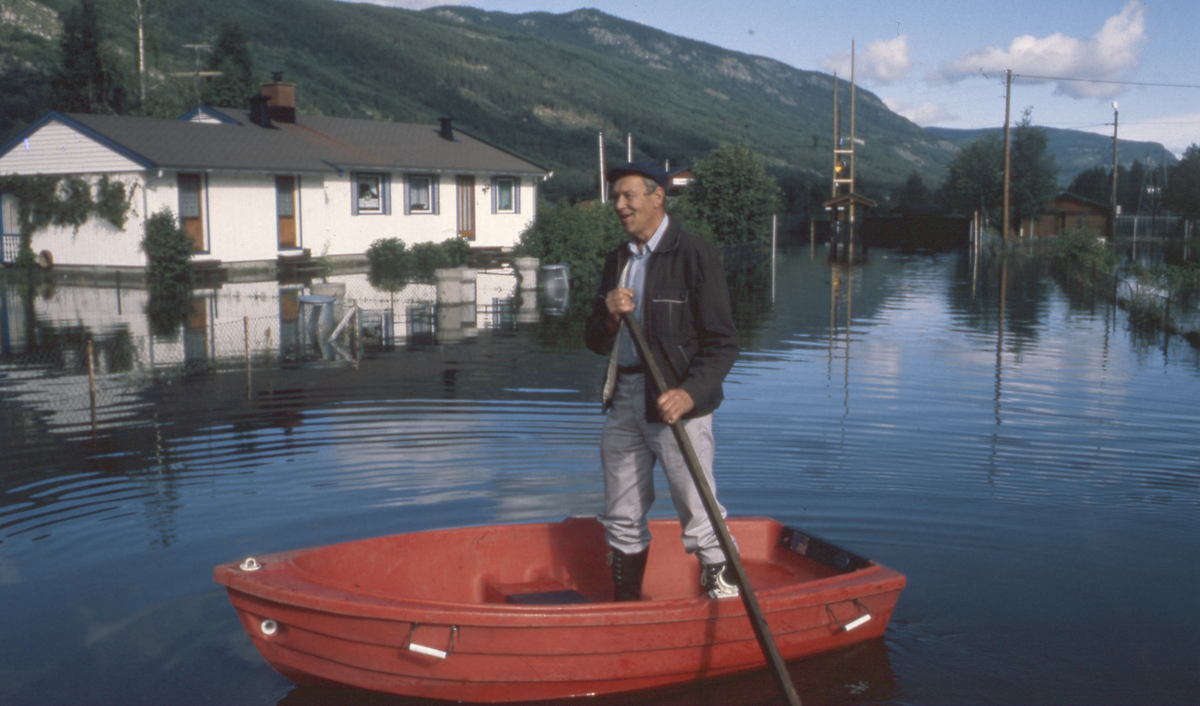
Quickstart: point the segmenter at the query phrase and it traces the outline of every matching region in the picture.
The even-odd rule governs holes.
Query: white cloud
[[[891,40],[875,42],[869,45],[861,55],[855,57],[855,80],[870,81],[883,84],[890,84],[904,79],[911,67],[907,40],[909,35],[900,35]],[[851,72],[851,55],[849,51],[837,53],[822,62],[821,68],[828,73],[836,72],[839,76],[848,80]]]
[[[1118,15],[1111,16],[1091,39],[1076,39],[1058,32],[1043,38],[1027,35],[1015,38],[1007,50],[991,47],[971,51],[944,65],[931,76],[931,80],[955,82],[979,73],[994,74],[1010,69],[1016,74],[1090,79],[1108,81],[1122,80],[1137,68],[1142,50],[1148,39],[1144,20],[1145,8],[1136,0],[1130,0]],[[1082,98],[1110,98],[1121,93],[1125,88],[1119,85],[1076,81],[1059,81],[1055,93]]]
[[[1193,144],[1200,144],[1200,112],[1194,112],[1189,114],[1169,115],[1143,120],[1126,120],[1123,115],[1119,127],[1119,138],[1123,140],[1157,142],[1162,144],[1180,159],[1187,147]]]
[[[924,126],[940,123],[950,122],[958,120],[959,116],[953,114],[943,106],[932,102],[928,101],[919,106],[911,106],[897,99],[885,96],[882,100],[889,109],[919,125]]]

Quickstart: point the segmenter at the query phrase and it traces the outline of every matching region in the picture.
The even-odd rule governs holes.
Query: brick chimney
[[[450,141],[454,141],[454,136],[452,124],[453,117],[441,117],[439,120],[441,124],[439,134],[441,138]]]
[[[295,123],[296,104],[295,97],[295,83],[283,83],[283,72],[273,72],[273,82],[261,84],[261,94],[267,98],[269,102],[267,109],[270,119],[277,122],[286,123]]]

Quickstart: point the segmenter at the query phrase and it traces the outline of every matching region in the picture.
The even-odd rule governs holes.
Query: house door
[[[202,174],[178,174],[177,179],[179,202],[179,211],[180,223],[192,244],[192,252],[206,252],[203,217],[202,188]]]
[[[292,176],[276,176],[276,191],[278,234],[278,249],[298,248],[295,194],[296,178]]]
[[[475,207],[474,190],[475,180],[473,176],[456,176],[458,236],[468,240],[475,240]]]

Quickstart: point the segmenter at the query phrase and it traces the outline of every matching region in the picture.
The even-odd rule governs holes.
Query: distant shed
[[[1111,210],[1110,206],[1067,192],[1060,192],[1053,200],[1045,212],[1033,222],[1030,234],[1034,237],[1057,236],[1070,229],[1093,229],[1107,236],[1111,236]]]

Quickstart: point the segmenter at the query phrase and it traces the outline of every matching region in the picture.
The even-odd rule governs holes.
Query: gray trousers
[[[664,423],[648,423],[645,416],[645,375],[620,375],[616,388],[612,406],[604,424],[601,437],[601,460],[604,472],[606,512],[598,518],[606,529],[606,541],[610,547],[626,553],[637,553],[649,547],[651,536],[648,530],[646,516],[655,500],[653,471],[656,459],[665,471],[673,502],[681,523],[683,544],[689,553],[699,553],[701,562],[707,564],[726,560],[670,426]],[[712,415],[685,420],[685,429],[697,454],[710,487],[716,492],[712,469],[715,448],[712,432]],[[727,514],[722,506],[721,517]]]

